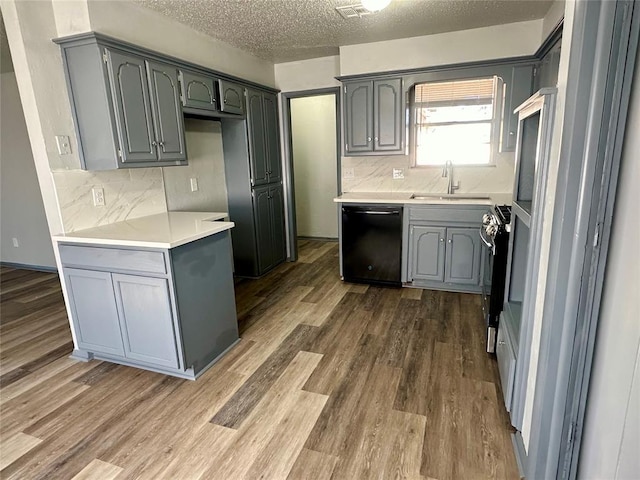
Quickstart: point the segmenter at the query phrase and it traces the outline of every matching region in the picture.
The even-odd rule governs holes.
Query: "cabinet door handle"
[[[448,242],[450,244],[452,244],[452,239],[449,239]]]
[[[442,238],[440,238],[440,242],[444,242],[444,239]]]
[[[165,143],[164,141],[160,141],[159,144],[159,146],[164,147]]]
[[[371,137],[367,137],[367,142],[370,143],[371,141]]]
[[[502,340],[497,343],[502,346],[506,344],[506,342]]]
[[[378,137],[375,137],[374,141],[375,139],[375,142],[378,142]]]
[[[157,142],[156,141],[152,141],[152,146],[155,147],[157,146]]]

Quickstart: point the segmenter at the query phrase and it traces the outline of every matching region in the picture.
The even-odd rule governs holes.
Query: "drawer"
[[[167,274],[167,269],[163,252],[153,251],[130,250],[115,248],[108,248],[88,246],[66,245],[62,244],[59,248],[61,261],[64,266],[85,267],[97,269],[141,272],[145,272],[157,274]]]
[[[516,358],[511,344],[510,337],[507,331],[506,322],[503,321],[504,316],[501,316],[500,326],[498,330],[496,345],[496,353],[498,364],[499,372],[506,410],[510,413],[513,390],[513,386],[515,378],[515,370]]]
[[[444,206],[431,206],[409,207],[409,221],[421,221],[436,222],[440,224],[469,224],[480,225],[482,221],[482,215],[487,211],[489,207],[484,205],[480,206],[467,207],[453,206],[446,205]]]

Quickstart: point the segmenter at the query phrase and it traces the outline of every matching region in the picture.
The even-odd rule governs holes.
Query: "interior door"
[[[262,100],[263,96],[262,92],[249,89],[247,91],[247,123],[249,142],[251,181],[253,186],[263,185],[268,183],[267,164],[267,147],[265,133],[265,120]]]
[[[157,162],[156,143],[151,111],[145,62],[142,57],[107,48],[106,51],[108,59],[107,66],[116,118],[121,154],[122,163]]]
[[[409,256],[411,263],[410,279],[414,280],[425,280],[442,282],[444,278],[446,228],[438,227],[432,227],[412,225],[410,228],[410,249]]]
[[[157,147],[158,159],[162,161],[176,161],[187,162],[185,143],[184,123],[181,104],[177,69],[173,66],[156,62],[147,62],[155,135],[158,143]]]

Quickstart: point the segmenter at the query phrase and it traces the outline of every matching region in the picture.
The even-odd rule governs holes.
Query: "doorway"
[[[287,196],[288,260],[293,261],[297,259],[297,238],[329,239],[334,240],[338,238],[338,217],[336,204],[332,200],[340,193],[339,117],[339,88],[329,89],[283,94],[283,111],[285,122],[285,132]]]

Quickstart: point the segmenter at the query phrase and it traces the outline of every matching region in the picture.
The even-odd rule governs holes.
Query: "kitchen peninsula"
[[[52,237],[68,311],[74,344],[73,357],[87,361],[93,358],[155,371],[194,380],[239,340],[235,303],[230,236],[229,231],[235,223],[224,221],[228,213],[184,212],[166,212]]]

